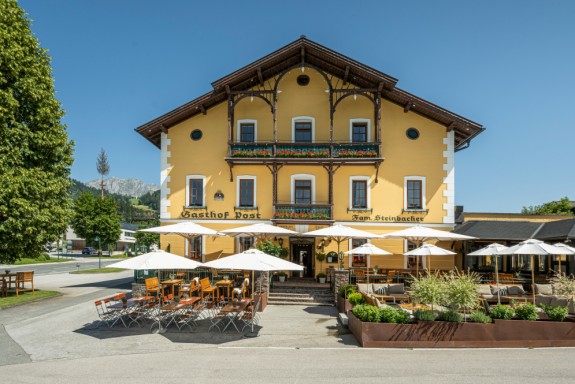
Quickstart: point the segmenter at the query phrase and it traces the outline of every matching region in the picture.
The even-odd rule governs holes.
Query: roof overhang
[[[397,79],[383,73],[314,42],[304,36],[270,54],[212,83],[213,90],[135,129],[139,133],[159,148],[161,133],[189,118],[201,113],[205,114],[207,110],[227,100],[228,91],[244,91],[299,64],[315,67],[347,81],[360,88],[373,89],[380,89],[383,98],[403,107],[405,112],[417,113],[446,127],[446,131],[455,131],[455,151],[468,147],[472,139],[484,130],[483,126],[400,89],[396,87]]]

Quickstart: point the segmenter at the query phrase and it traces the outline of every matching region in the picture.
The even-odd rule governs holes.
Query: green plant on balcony
[[[310,211],[304,212],[296,212],[288,210],[278,210],[275,214],[275,219],[293,219],[297,220],[314,219],[329,219],[329,214],[322,212],[314,212]]]
[[[261,157],[271,157],[271,151],[266,149],[234,149],[232,152],[232,156],[235,157],[244,157],[248,158]]]
[[[346,149],[342,149],[337,152],[337,157],[344,158],[364,158],[377,157],[379,153],[375,150],[364,150]]]
[[[304,148],[299,149],[279,149],[276,153],[276,157],[302,158],[324,158],[329,157],[329,151],[321,149],[313,148],[315,149]]]

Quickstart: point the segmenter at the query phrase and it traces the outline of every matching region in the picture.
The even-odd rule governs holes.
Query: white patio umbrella
[[[254,293],[254,279],[255,271],[274,271],[283,270],[302,271],[303,267],[299,265],[265,253],[256,249],[250,249],[243,252],[208,262],[203,265],[206,267],[220,269],[251,270],[252,272],[252,300]],[[252,334],[247,336],[255,336],[253,333],[253,322],[252,324]]]
[[[415,243],[417,249],[422,243],[431,240],[445,241],[454,240],[468,240],[477,239],[474,237],[448,232],[426,227],[420,225],[417,225],[401,230],[388,233],[380,237],[390,239],[403,239]],[[417,273],[419,268],[419,262],[417,265]]]
[[[456,253],[439,247],[432,244],[424,244],[420,247],[403,254],[409,256],[422,256],[426,257],[430,256],[453,255],[457,254]],[[430,258],[429,260],[428,267],[430,267]],[[417,274],[419,274],[418,271],[419,271],[417,268]]]
[[[340,246],[341,242],[351,239],[356,238],[377,238],[380,236],[368,232],[359,230],[349,227],[341,225],[334,225],[332,226],[313,231],[302,234],[304,236],[324,237],[328,239],[336,242],[338,246],[338,256],[340,253]]]
[[[499,278],[498,277],[498,256],[500,252],[508,248],[508,247],[502,245],[497,243],[492,243],[492,244],[473,252],[466,255],[471,256],[495,256],[495,273],[497,290],[497,294],[498,304],[500,304]]]
[[[167,235],[169,234],[183,236],[186,240],[190,240],[196,237],[205,235],[214,236],[221,236],[221,234],[217,231],[200,225],[190,221],[185,221],[174,224],[156,227],[141,229],[138,231],[144,232],[157,233]]]
[[[563,248],[554,246],[535,239],[529,239],[517,244],[497,253],[500,255],[531,255],[531,266],[532,288],[533,301],[535,301],[534,278],[534,255],[560,255],[565,254],[566,250]]]
[[[554,246],[561,248],[566,250],[565,256],[566,255],[571,255],[575,254],[575,248],[574,248],[562,243],[555,243]],[[558,258],[559,268],[559,272],[562,273],[561,270],[561,258]]]
[[[372,255],[392,255],[393,253],[387,251],[377,247],[370,243],[365,243],[351,250],[344,252],[346,254],[364,254],[369,256]],[[368,263],[366,263],[367,292],[369,295],[369,282]]]
[[[158,250],[108,265],[111,268],[121,268],[133,270],[143,270],[154,269],[159,271],[162,270],[185,269],[194,269],[202,266],[202,264],[178,255],[173,254],[160,250]],[[158,334],[164,331],[161,327],[160,317],[158,315]],[[161,301],[159,298],[158,303],[158,312],[161,305]],[[160,294],[160,290],[158,290],[158,297]]]
[[[232,236],[239,236],[243,235],[255,237],[259,240],[262,240],[270,236],[284,236],[299,235],[299,233],[291,230],[265,223],[256,223],[256,224],[234,228],[223,230],[222,229],[221,233]]]

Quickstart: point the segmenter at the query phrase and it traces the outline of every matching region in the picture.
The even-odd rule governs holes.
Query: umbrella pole
[[[497,290],[497,296],[498,304],[501,304],[500,299],[499,283],[498,272],[498,255],[495,255],[495,274]]]
[[[369,294],[369,267],[368,265],[369,255],[366,259],[366,275],[367,291],[368,296]]]
[[[251,332],[245,334],[244,336],[249,338],[258,336],[258,334],[254,332],[254,320],[252,317]],[[252,270],[252,301],[254,302],[253,306],[255,307],[256,304],[254,298],[255,298],[254,282],[255,272],[256,271]],[[261,295],[261,288],[260,291],[260,300],[262,300]],[[252,311],[252,316],[254,315]]]
[[[532,291],[533,303],[535,303],[535,299],[534,284],[535,284],[534,281],[534,255],[531,255],[531,268],[532,284],[531,289]]]

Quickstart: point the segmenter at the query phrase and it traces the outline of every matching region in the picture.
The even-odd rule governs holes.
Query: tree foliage
[[[91,193],[84,193],[78,197],[74,205],[74,214],[71,223],[71,225],[77,235],[86,240],[87,244],[98,244],[98,237],[101,245],[108,244],[114,244],[120,239],[121,231],[120,221],[121,219],[117,212],[117,205],[113,198],[107,197],[103,199],[97,198]]]
[[[160,236],[158,233],[154,233],[137,231],[135,235],[138,244],[146,246],[149,249],[151,245],[157,244],[158,246],[160,243]],[[153,225],[147,226],[140,226],[139,230],[140,229],[150,228],[150,227],[159,225],[159,221],[154,221]]]
[[[568,197],[564,197],[558,201],[554,201],[545,203],[537,206],[533,206],[523,207],[522,214],[536,215],[555,214],[575,214],[575,207],[571,203]]]
[[[96,165],[97,171],[101,176],[101,198],[105,197],[104,196],[104,186],[105,188],[104,178],[109,172],[110,168],[106,153],[104,149],[102,148],[97,158],[97,162]]]
[[[60,103],[56,100],[49,57],[44,49],[40,48],[38,41],[31,33],[29,22],[15,0],[2,0],[0,4],[0,262],[13,262],[23,257],[36,257],[43,253],[44,244],[56,240],[66,229],[71,213],[71,201],[68,196],[69,177],[72,160],[73,144],[68,138],[65,126],[60,122],[63,115]]]

